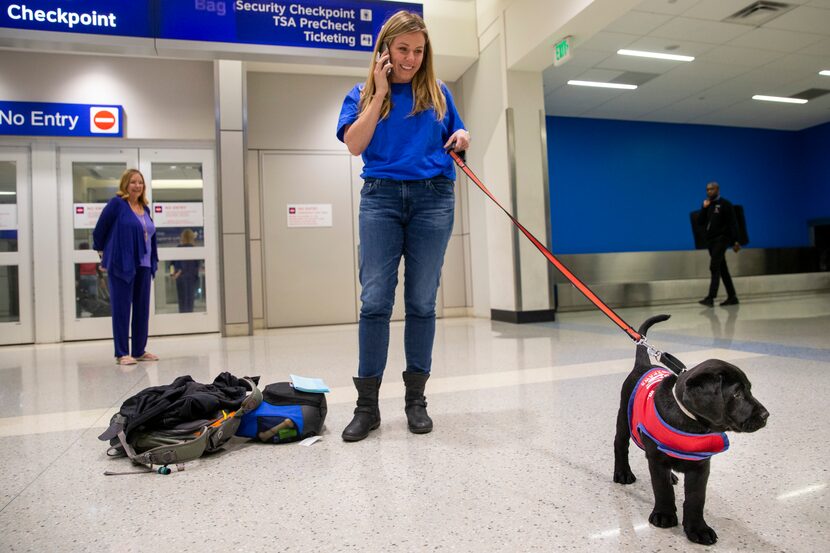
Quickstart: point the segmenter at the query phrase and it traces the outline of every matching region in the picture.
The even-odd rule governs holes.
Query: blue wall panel
[[[823,205],[811,205],[810,212],[827,212],[828,192],[813,179],[809,181],[804,175],[824,172],[822,183],[827,184],[826,152],[830,146],[830,129],[827,125],[800,132],[709,126],[558,117],[547,117],[551,196],[552,242],[554,252],[563,254],[685,250],[694,248],[688,213],[698,208],[705,197],[705,184],[711,180],[718,180],[724,197],[744,206],[750,240],[749,248],[803,247],[809,244],[806,204],[812,204],[814,196],[823,194]],[[804,142],[810,142],[810,148],[805,155]]]
[[[807,219],[830,219],[830,122],[800,132],[802,140],[801,144],[804,160],[804,179],[806,186],[804,209],[804,214]]]

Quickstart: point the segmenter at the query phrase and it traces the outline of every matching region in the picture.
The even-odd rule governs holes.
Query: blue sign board
[[[407,10],[423,15],[423,6],[417,3],[363,0],[1,0],[0,27],[83,34],[115,35],[138,37],[243,44],[270,45],[364,51],[372,51],[375,37],[386,19],[396,11]]]
[[[422,4],[358,0],[196,0],[186,2],[171,0],[160,0],[158,17],[159,23],[157,37],[163,39],[197,40],[201,41],[371,51],[374,45],[374,38],[387,18],[399,10],[407,10],[423,15]]]
[[[153,0],[3,0],[0,4],[2,11],[0,15],[0,27],[71,33],[126,36],[152,38],[154,35],[152,11]]]
[[[123,109],[121,105],[26,102],[0,101],[0,135],[49,136],[84,137],[123,137]]]

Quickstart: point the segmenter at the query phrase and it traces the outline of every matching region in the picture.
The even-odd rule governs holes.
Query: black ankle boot
[[[406,387],[405,402],[405,412],[407,416],[408,428],[410,432],[418,434],[429,433],[433,428],[433,422],[426,411],[427,403],[424,396],[425,384],[429,377],[429,373],[418,373],[404,371],[403,378]]]
[[[361,378],[353,377],[354,384],[358,392],[358,397],[353,419],[342,432],[342,440],[351,442],[359,441],[367,437],[370,431],[379,427],[381,420],[378,405],[378,395],[381,379],[376,377]]]

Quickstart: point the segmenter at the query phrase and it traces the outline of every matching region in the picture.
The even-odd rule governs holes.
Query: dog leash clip
[[[646,337],[644,336],[637,340],[636,344],[644,346],[647,350],[648,354],[652,357],[659,360],[663,356],[663,352],[658,349],[649,343]]]

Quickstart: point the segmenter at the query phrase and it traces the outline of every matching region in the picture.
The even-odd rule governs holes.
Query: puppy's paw
[[[636,481],[636,477],[630,469],[631,468],[625,469],[618,469],[614,471],[613,479],[615,483],[626,485],[634,483]]]
[[[708,526],[705,522],[701,521],[700,523],[693,525],[684,525],[684,531],[688,539],[693,542],[704,545],[711,545],[717,542],[718,538],[717,534],[714,529]]]
[[[678,521],[676,513],[664,513],[653,511],[649,517],[649,522],[655,526],[662,528],[670,528],[678,525]]]

